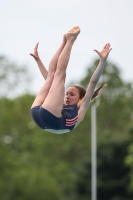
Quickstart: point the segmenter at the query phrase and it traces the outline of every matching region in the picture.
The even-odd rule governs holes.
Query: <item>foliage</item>
[[[88,137],[84,132],[81,140],[81,135],[79,135],[79,138],[74,138],[76,137],[75,133],[71,133],[60,135],[51,134],[39,129],[34,123],[31,118],[29,112],[30,107],[34,97],[29,95],[25,95],[18,98],[14,100],[5,99],[1,99],[0,141],[1,150],[0,153],[0,158],[2,161],[0,164],[1,173],[0,186],[0,196],[4,199],[19,199],[41,199],[59,199],[63,194],[66,187],[68,191],[73,188],[73,184],[71,180],[74,178],[74,167],[77,163],[77,159],[87,157],[88,147],[88,143],[86,139],[86,145],[84,142],[84,150],[82,150],[83,140]],[[82,141],[82,145],[80,142]]]
[[[126,156],[125,161],[126,165],[130,168],[130,170],[128,174],[129,180],[130,180],[130,184],[128,188],[129,193],[133,194],[132,193],[133,189],[133,128],[131,128],[129,132],[131,136],[131,141],[132,141],[128,147],[127,152],[128,150],[128,155]]]
[[[0,104],[0,191],[0,196],[2,200],[32,200],[36,199],[41,200],[67,200],[81,200],[91,199],[91,125],[90,123],[91,119],[90,108],[87,112],[84,121],[72,132],[65,134],[59,135],[48,133],[36,126],[30,115],[30,107],[35,97],[28,94],[26,94],[11,100],[1,95]],[[132,83],[126,83],[122,80],[118,67],[111,63],[108,63],[103,73],[102,82],[105,82],[109,85],[100,93],[100,104],[97,110],[97,147],[98,197],[99,200],[131,200],[133,195],[133,160],[132,156],[133,142],[132,143],[133,117],[132,109],[133,101],[133,94]],[[80,82],[85,88],[97,62],[96,60],[88,70],[85,78]],[[13,82],[11,89],[15,90],[15,86],[16,82]],[[8,82],[8,78],[4,79],[0,78],[0,81],[5,80]]]
[[[0,97],[12,97],[17,94],[18,95],[22,94],[22,90],[23,92],[28,89],[27,85],[29,85],[30,81],[30,80],[27,68],[26,66],[21,66],[7,59],[8,58],[4,56],[0,56],[0,91]],[[20,92],[21,90],[21,94]]]

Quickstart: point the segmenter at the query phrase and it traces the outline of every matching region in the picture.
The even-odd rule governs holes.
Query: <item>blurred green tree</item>
[[[31,78],[29,75],[28,71],[27,66],[23,66],[19,65],[14,62],[12,62],[5,56],[0,56],[0,91],[0,98],[5,97],[14,97],[14,95],[17,96],[24,93],[24,92],[28,91]]]
[[[129,132],[130,135],[131,133],[131,140],[130,145],[129,145],[127,150],[128,152],[128,153],[125,159],[126,166],[130,168],[130,170],[128,174],[128,177],[130,181],[130,183],[128,187],[128,190],[131,195],[133,192],[133,128],[131,128]]]
[[[101,78],[99,84],[107,83],[108,87],[104,88],[100,95],[100,105],[97,109],[97,144],[98,148],[97,153],[98,189],[98,199],[101,200],[105,199],[108,200],[124,200],[132,199],[133,193],[128,191],[129,185],[129,174],[130,170],[129,166],[126,166],[124,161],[127,155],[127,149],[131,142],[131,136],[128,131],[132,128],[133,118],[133,113],[132,109],[133,103],[133,90],[132,83],[129,83],[122,80],[120,71],[118,67],[111,62],[107,62],[106,66],[104,70]],[[75,189],[73,193],[69,196],[69,199],[74,200],[82,199],[83,200],[90,199],[91,197],[90,187],[91,183],[90,177],[90,159],[88,159],[83,161],[80,165],[77,170],[77,177],[75,183]],[[98,59],[92,63],[92,66],[87,69],[86,77],[79,83],[83,86],[86,87],[98,63]],[[90,118],[89,109],[81,126],[83,127]],[[130,149],[130,156],[131,152],[132,147]],[[131,191],[132,186],[131,184],[130,191]],[[130,168],[132,163],[130,162]],[[88,145],[90,144],[88,141]]]
[[[87,112],[84,121],[72,132],[65,134],[59,135],[48,133],[36,126],[29,113],[30,107],[35,97],[28,94],[12,99],[5,98],[6,94],[0,99],[0,186],[0,196],[2,200],[23,200],[25,199],[32,200],[36,199],[41,200],[66,200],[91,199],[91,158],[90,150],[91,132],[90,117],[91,119],[90,108]],[[128,183],[131,166],[126,166],[124,162],[123,162],[127,155],[127,151],[128,147],[132,141],[129,132],[132,128],[133,112],[132,114],[133,96],[132,83],[125,83],[122,79],[118,67],[111,63],[107,63],[107,64],[100,82],[106,82],[109,87],[104,88],[100,96],[100,105],[97,110],[97,129],[98,135],[97,139],[98,147],[98,195],[100,195],[99,200],[103,200],[106,196],[107,200],[129,200],[132,194],[132,192],[128,196],[129,181]],[[91,67],[87,69],[86,77],[80,82],[85,88],[97,63],[95,60]],[[1,77],[1,82],[6,83],[5,79]],[[119,189],[115,195],[116,188]],[[13,84],[14,89],[17,87]],[[110,67],[107,72],[105,70]],[[10,91],[8,87],[6,91]],[[123,193],[125,196],[121,197]]]

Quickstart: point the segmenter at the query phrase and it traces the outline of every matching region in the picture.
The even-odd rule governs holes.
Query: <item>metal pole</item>
[[[96,103],[93,103],[91,106],[91,192],[92,200],[97,200],[97,164],[96,160],[97,162],[96,156],[97,158],[97,154],[96,151],[97,153],[96,142],[96,107],[97,107]]]

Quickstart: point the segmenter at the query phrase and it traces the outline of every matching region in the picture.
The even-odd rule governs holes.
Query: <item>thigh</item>
[[[36,106],[39,106],[43,104],[48,94],[53,81],[54,75],[54,73],[52,73],[49,75],[48,76],[45,82],[40,90],[37,95],[32,105],[32,108]]]
[[[42,103],[42,107],[46,109],[50,112],[57,117],[61,117],[61,113],[63,106],[64,101],[64,97],[65,87],[64,88],[65,76],[66,76],[65,72],[63,73],[58,72],[56,73],[55,74],[54,79],[48,94],[43,104]]]

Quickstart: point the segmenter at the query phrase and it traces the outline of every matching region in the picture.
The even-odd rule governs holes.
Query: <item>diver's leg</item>
[[[66,70],[69,60],[72,47],[80,31],[80,28],[78,27],[74,27],[73,29],[66,34],[66,39],[67,41],[65,46],[59,57],[56,70],[53,81],[48,94],[43,104],[42,103],[42,107],[46,109],[56,116],[56,117],[60,117],[61,115],[61,111],[63,106],[64,98],[64,86],[66,74]]]
[[[37,95],[32,105],[32,108],[36,106],[42,105],[45,100],[46,97],[48,93],[50,88],[53,81],[54,75],[56,70],[58,59],[66,43],[66,38],[64,34],[62,43],[61,45],[51,60],[48,71],[48,75],[46,80],[44,84]]]

